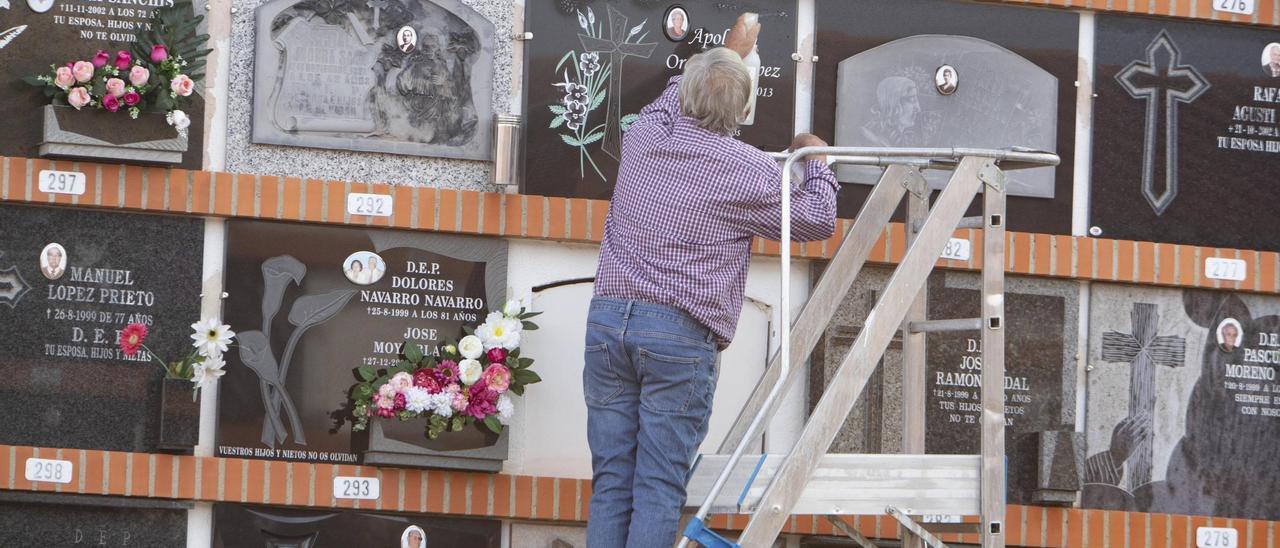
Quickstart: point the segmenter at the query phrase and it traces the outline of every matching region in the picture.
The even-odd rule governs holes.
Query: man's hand
[[[1150,439],[1152,427],[1150,418],[1145,415],[1141,415],[1126,418],[1116,425],[1113,431],[1109,449],[1114,464],[1119,465],[1127,460],[1138,446]]]
[[[729,32],[725,39],[725,47],[736,52],[744,58],[749,55],[756,44],[761,25],[756,24],[752,29],[748,30],[745,21],[746,15],[744,12],[737,20]]]
[[[802,133],[795,136],[789,150],[795,151],[801,148],[814,146],[819,147],[825,147],[829,145],[826,142],[814,135],[806,133]],[[818,155],[816,156],[807,156],[806,161],[821,161],[825,162],[825,155]]]

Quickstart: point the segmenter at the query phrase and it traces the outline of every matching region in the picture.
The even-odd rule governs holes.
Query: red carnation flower
[[[130,357],[134,356],[142,345],[147,334],[147,329],[145,325],[138,323],[131,323],[120,333],[119,344],[121,350],[125,356]]]

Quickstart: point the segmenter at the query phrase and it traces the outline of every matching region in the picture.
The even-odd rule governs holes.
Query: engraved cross
[[[610,3],[608,10],[610,39],[599,38],[580,34],[579,38],[584,49],[589,52],[606,53],[610,55],[610,64],[613,68],[606,99],[607,107],[605,130],[602,143],[602,149],[615,159],[620,159],[622,135],[620,122],[622,79],[622,61],[629,56],[647,58],[651,56],[657,45],[656,43],[630,43],[626,41],[629,37],[627,29],[628,17],[618,12]]]
[[[1146,58],[1132,61],[1114,77],[1132,98],[1146,100],[1142,187],[1143,194],[1158,216],[1163,214],[1177,196],[1178,103],[1191,103],[1209,89],[1210,83],[1195,67],[1181,64],[1181,53],[1166,31],[1162,30],[1146,49]],[[1165,179],[1163,191],[1157,192],[1155,183],[1159,145],[1163,141],[1163,168]]]
[[[1129,417],[1153,417],[1156,398],[1156,366],[1179,367],[1184,366],[1185,352],[1185,339],[1178,336],[1160,336],[1156,334],[1159,318],[1157,305],[1148,303],[1135,303],[1131,313],[1132,335],[1112,331],[1102,333],[1102,361],[1131,364],[1130,381]],[[1147,436],[1134,450],[1128,459],[1130,488],[1135,488],[1151,481],[1153,454],[1151,440]]]

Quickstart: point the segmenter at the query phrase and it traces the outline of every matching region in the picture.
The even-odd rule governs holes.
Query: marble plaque
[[[1058,81],[1053,75],[1024,58],[988,41],[966,36],[925,35],[902,38],[842,60],[839,65],[834,146],[895,147],[964,147],[1001,149],[1019,147],[1056,153]],[[1009,172],[1007,192],[1009,196],[1024,196],[1053,199],[1055,189],[1053,167]],[[840,165],[836,170],[841,181],[872,185],[878,181],[882,169]],[[951,172],[930,171],[925,174],[932,188],[942,189]]]
[[[790,57],[796,44],[796,0],[757,0],[749,3],[705,2],[678,4],[647,2],[530,2],[525,13],[526,27],[536,38],[526,43],[524,180],[521,189],[525,194],[610,199],[620,158],[622,136],[642,108],[658,98],[671,77],[682,73],[685,60],[705,49],[722,45],[726,33],[743,11],[759,12],[758,51],[761,61],[753,120],[739,128],[739,139],[769,152],[787,149],[793,136],[796,64]]]
[[[1009,501],[1029,504],[1036,488],[1038,460],[1033,437],[1039,432],[1073,429],[1075,424],[1076,350],[1078,336],[1079,290],[1075,283],[1016,277],[1007,278],[1006,309],[1006,449],[1009,459]],[[926,338],[926,452],[937,454],[976,454],[980,452],[981,381],[981,345],[979,332],[930,333]],[[896,336],[833,446],[832,452],[894,453],[901,450],[902,408],[901,341]],[[850,291],[815,352],[810,401],[814,405],[857,335],[889,276],[888,270],[866,268]],[[977,317],[980,313],[980,276],[975,273],[940,271],[932,275],[928,284],[929,319]]]
[[[156,499],[106,497],[58,494],[22,493],[11,491],[0,493],[0,545],[9,547],[44,546],[185,546],[187,538],[187,511],[189,503]]]
[[[1280,517],[1280,500],[1273,495],[1280,487],[1280,469],[1275,466],[1274,455],[1280,447],[1280,326],[1280,298],[1212,291],[1095,284],[1091,300],[1087,421],[1088,451],[1083,506],[1094,508],[1273,520]]]
[[[156,8],[174,5],[172,0],[149,0],[124,3],[103,2],[94,0],[0,0],[0,79],[3,83],[6,99],[0,102],[0,117],[4,130],[0,135],[0,156],[38,158],[44,121],[42,107],[51,103],[41,89],[22,83],[21,78],[49,72],[50,65],[59,65],[76,60],[89,61],[99,49],[109,51],[129,50],[146,29]],[[190,118],[189,141],[179,166],[188,169],[202,168],[204,123],[203,82],[197,82],[196,91],[183,109]],[[114,114],[116,127],[130,129],[119,132],[110,141],[114,143],[135,143],[153,140],[157,129],[168,133],[169,128],[162,120],[131,120],[123,110]],[[72,121],[63,129],[97,135],[103,124],[94,117],[81,117]],[[77,124],[87,118],[88,127]]]
[[[270,548],[341,548],[358,546],[416,548],[439,547],[494,548],[501,546],[501,522],[496,520],[432,517],[417,515],[397,515],[335,509],[311,510],[220,503],[214,505],[213,548],[265,547]],[[414,532],[423,538],[415,544]]]
[[[0,423],[0,444],[130,451],[153,451],[159,434],[162,370],[146,350],[126,358],[118,348],[118,333],[130,323],[142,323],[148,327],[147,346],[164,358],[175,359],[191,352],[190,325],[199,320],[204,226],[200,219],[103,212],[76,209],[2,205],[0,213],[0,311],[0,403],[0,413],[9,418]]]
[[[253,142],[259,143],[484,160],[492,159],[493,43],[497,38],[493,24],[460,0],[276,0],[257,8],[253,116]]]
[[[217,446],[218,455],[316,462],[359,463],[367,434],[351,435],[348,391],[357,379],[353,370],[361,365],[382,369],[397,364],[404,340],[417,341],[435,354],[439,340],[462,338],[464,326],[475,326],[504,302],[506,287],[506,243],[500,240],[385,230],[324,227],[250,221],[231,221],[228,227],[225,320],[239,329],[238,351],[227,353],[228,372],[221,385]],[[394,425],[406,425],[410,441],[425,441],[424,429],[411,422],[388,421]],[[459,450],[475,447],[448,447]]]
[[[1105,15],[1097,18],[1093,161],[1090,203],[1091,225],[1101,228],[1101,235],[1112,238],[1263,250],[1280,250],[1280,215],[1273,214],[1280,200],[1280,118],[1280,33],[1265,29]]]
[[[1014,173],[1008,201],[1009,226],[1012,230],[1064,234],[1070,233],[1071,225],[1079,16],[1069,11],[942,0],[816,0],[815,36],[818,61],[814,66],[813,133],[831,143],[846,145],[895,146],[926,144],[933,146],[1029,146],[1056,151],[1062,159],[1059,167]],[[855,217],[871,188],[863,184],[843,185],[837,198],[840,217]],[[844,181],[873,182],[870,174],[840,170]],[[946,84],[944,67],[953,68],[953,84]],[[935,188],[947,174],[928,176]],[[980,204],[975,204],[967,215],[981,215]]]

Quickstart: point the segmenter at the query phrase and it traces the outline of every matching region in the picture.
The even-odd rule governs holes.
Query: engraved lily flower
[[[555,83],[553,86],[562,88],[566,94],[561,103],[568,106],[573,102],[582,103],[587,102],[588,96],[588,87],[571,81],[568,76],[566,68],[564,73],[565,77],[565,81],[561,83]]]
[[[599,54],[596,52],[587,52],[580,54],[579,68],[585,76],[590,76],[599,71],[601,67],[599,63]]]
[[[584,123],[587,111],[586,105],[580,102],[575,102],[566,103],[566,111],[562,116],[566,122],[566,126],[571,130],[577,131]]]

